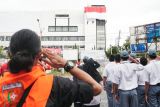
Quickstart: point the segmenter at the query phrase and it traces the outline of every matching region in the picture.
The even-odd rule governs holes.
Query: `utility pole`
[[[119,30],[118,41],[118,51],[120,51],[120,45],[119,47],[121,36],[121,30]]]
[[[119,30],[118,41],[118,48],[119,46],[119,45],[121,37],[121,30]]]
[[[40,34],[40,40],[42,36],[42,29],[40,24],[40,20],[38,18],[37,21],[39,26]]]
[[[112,55],[112,45],[110,43],[110,51],[111,53],[110,54]]]

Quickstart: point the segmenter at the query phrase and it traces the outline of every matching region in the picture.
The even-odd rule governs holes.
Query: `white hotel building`
[[[11,36],[14,32],[20,29],[31,29],[35,31],[41,36],[42,46],[47,47],[59,48],[63,50],[64,49],[69,49],[78,48],[81,50],[105,50],[106,46],[106,9],[105,5],[92,5],[86,7],[85,6],[83,10],[63,10],[47,11],[37,12],[39,11],[32,12],[28,11],[24,12],[1,12],[0,15],[0,23],[5,23],[4,25],[0,25],[0,46],[8,47]],[[2,31],[3,27],[7,27],[8,31]],[[12,29],[11,31],[9,30]]]

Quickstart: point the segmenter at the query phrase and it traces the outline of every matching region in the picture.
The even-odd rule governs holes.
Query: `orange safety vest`
[[[53,83],[53,75],[46,75],[42,67],[38,65],[36,66],[34,66],[30,72],[28,72],[22,71],[16,74],[11,74],[10,72],[6,72],[4,76],[0,81],[0,107],[16,107],[16,106],[18,103],[23,94],[25,89],[26,89],[33,83],[34,83],[23,105],[23,107],[45,107],[50,94]]]

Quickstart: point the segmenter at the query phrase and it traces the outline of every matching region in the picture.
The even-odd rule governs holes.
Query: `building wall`
[[[9,46],[9,42],[11,35],[15,32],[21,29],[31,29],[36,32],[41,38],[43,47],[44,46],[55,46],[63,48],[67,48],[68,47],[73,48],[75,47],[80,48],[84,48],[87,50],[92,50],[96,49],[96,19],[85,19],[84,14],[84,10],[56,10],[54,11],[47,11],[37,12],[39,11],[33,12],[1,12],[0,15],[1,18],[0,23],[0,46]],[[49,30],[49,26],[57,26],[61,27],[65,26],[65,27],[69,26],[78,27],[78,30],[73,32],[74,31],[67,31],[63,32],[53,31],[51,32],[47,30]],[[60,37],[64,39],[56,40],[52,40],[46,39],[50,37],[52,38]],[[63,14],[70,15],[67,17],[56,17],[56,15],[61,15]],[[70,40],[66,39],[64,38],[73,38]],[[36,20],[38,19],[39,21]]]
[[[94,50],[96,47],[96,19],[85,19],[85,50]]]

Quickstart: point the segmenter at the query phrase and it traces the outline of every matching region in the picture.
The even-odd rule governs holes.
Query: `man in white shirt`
[[[114,77],[113,76],[113,70],[116,64],[114,61],[114,55],[111,55],[109,59],[110,62],[106,65],[103,73],[103,82],[105,90],[106,90],[108,102],[108,107],[113,107],[113,102],[112,87],[112,82]]]
[[[139,70],[138,67],[138,65],[134,63],[131,63],[127,60],[129,59],[129,55],[127,51],[122,51],[120,55],[121,55],[122,63],[118,65],[120,66],[115,67],[117,68],[114,74],[114,79],[113,84],[115,88],[114,91],[114,95],[117,100],[119,100],[120,106],[121,107],[138,107],[137,90],[136,92],[137,85],[138,87],[137,80],[137,76],[136,71]],[[117,94],[119,93],[119,95],[117,98]]]
[[[150,61],[148,65],[147,65],[145,69],[147,74],[146,78],[145,91],[146,101],[148,101],[149,105],[149,107],[160,107],[160,61],[156,60],[157,54],[156,55],[156,50],[154,49],[150,49],[148,52],[148,54]]]
[[[134,60],[130,61],[132,63],[139,63],[138,59],[135,57],[137,56],[136,53],[130,53],[130,57],[134,58],[132,59]],[[137,62],[135,62],[135,61],[136,61]]]
[[[145,101],[145,79],[146,75],[145,77],[146,73],[145,69],[142,70],[137,72],[138,86],[137,90],[138,96],[138,107],[147,107],[147,105]],[[141,57],[140,60],[140,64],[143,65],[144,69],[145,67],[146,66],[148,62],[146,58],[145,57]]]
[[[118,55],[115,55],[115,61],[116,65],[114,68],[114,73],[113,71],[114,74],[113,75],[115,75],[117,70],[115,69],[119,67],[116,67],[117,66],[121,65],[120,64],[121,59],[120,54],[116,54]],[[113,107],[119,107],[119,101],[117,101],[113,96]],[[113,84],[111,85],[113,86],[112,89],[114,92],[115,88]],[[113,77],[114,77],[115,76],[113,76]]]

